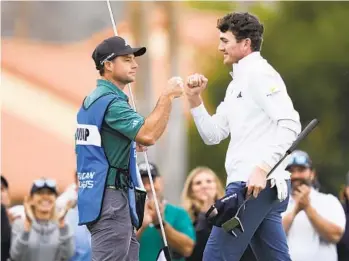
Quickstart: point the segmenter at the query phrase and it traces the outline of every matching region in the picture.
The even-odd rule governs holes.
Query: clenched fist
[[[197,73],[189,76],[188,75],[187,82],[187,87],[192,88],[200,88],[200,92],[201,91],[206,88],[208,80],[204,75],[198,74]]]
[[[202,103],[202,100],[200,95],[202,91],[206,88],[208,81],[206,77],[200,74],[194,74],[189,76],[188,76],[185,88],[185,93],[191,108],[194,108],[198,106]]]
[[[168,80],[168,84],[164,91],[164,95],[166,95],[170,97],[171,98],[177,98],[182,96],[184,91],[183,88],[183,81],[181,77],[175,76],[177,77],[172,77],[172,78]]]

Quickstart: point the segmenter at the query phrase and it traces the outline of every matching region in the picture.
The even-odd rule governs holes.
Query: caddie
[[[144,150],[146,146],[152,145],[160,138],[166,127],[174,98],[180,97],[183,92],[183,81],[178,77],[174,77],[169,80],[158,100],[156,107],[146,119],[130,108],[128,96],[123,92],[127,84],[134,82],[138,66],[135,58],[146,53],[146,47],[133,48],[121,37],[116,36],[104,40],[93,51],[92,57],[101,77],[97,81],[97,88],[85,98],[77,116],[76,144],[77,164],[77,172],[79,183],[78,197],[79,225],[86,224],[91,233],[92,255],[92,261],[134,261],[139,260],[139,244],[135,235],[135,228],[141,227],[145,198],[141,194],[131,195],[136,183],[130,174],[131,169],[135,167],[133,142],[136,142],[139,150]]]

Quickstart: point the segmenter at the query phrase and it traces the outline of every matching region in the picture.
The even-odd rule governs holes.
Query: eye
[[[201,185],[202,182],[201,181],[197,181],[193,184],[196,185]]]
[[[213,182],[213,180],[209,179],[205,181],[209,184]]]

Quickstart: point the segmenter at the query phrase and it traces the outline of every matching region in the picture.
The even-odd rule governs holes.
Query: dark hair
[[[244,13],[238,12],[230,13],[226,15],[222,18],[217,20],[217,28],[223,33],[230,31],[234,34],[238,42],[244,39],[249,38],[251,41],[251,47],[252,51],[260,51],[262,43],[263,38],[264,27],[259,21],[257,17],[246,12]]]
[[[2,186],[7,189],[8,189],[9,185],[8,186],[8,182],[5,177],[1,176],[1,186]]]
[[[96,69],[100,70],[99,71],[100,76],[104,76],[105,70],[105,66],[104,64],[106,63],[104,63]],[[116,56],[111,59],[105,60],[108,61],[113,62],[118,56]]]
[[[100,68],[99,71],[100,76],[104,76],[105,71],[104,66]]]
[[[74,178],[75,184],[79,184],[79,182],[77,170],[75,170],[74,174]]]

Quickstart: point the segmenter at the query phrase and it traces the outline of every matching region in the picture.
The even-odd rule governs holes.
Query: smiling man
[[[291,256],[293,261],[305,261],[309,260],[326,261],[334,261],[338,260],[336,248],[336,244],[341,238],[344,232],[346,222],[345,218],[345,214],[340,202],[336,197],[330,194],[326,194],[318,191],[312,187],[315,175],[315,171],[313,167],[312,161],[307,153],[303,151],[294,151],[291,156],[287,169],[291,172],[292,194],[287,210],[283,214],[283,223],[286,233]]]
[[[129,167],[130,167],[131,145],[136,141],[140,149],[154,144],[160,137],[164,131],[168,122],[173,100],[183,94],[182,80],[178,77],[174,77],[169,80],[158,100],[157,105],[149,116],[145,118],[132,109],[124,89],[128,84],[135,81],[138,65],[135,58],[146,53],[146,47],[132,48],[123,38],[115,36],[105,40],[96,47],[92,55],[94,61],[101,78],[97,80],[97,87],[84,101],[77,117],[78,123],[76,133],[77,174],[79,181],[78,199],[79,225],[86,224],[91,233],[92,255],[92,260],[115,261],[137,261],[139,257],[139,244],[136,238],[134,228],[139,226],[141,222],[141,215],[135,219],[134,213],[128,191],[132,188]]]
[[[233,80],[228,86],[224,100],[218,107],[215,114],[211,116],[206,110],[201,97],[201,93],[206,87],[208,81],[203,75],[195,74],[188,77],[187,84],[185,89],[197,129],[205,144],[210,145],[218,144],[230,135],[230,141],[226,157],[225,166],[227,174],[226,189],[226,194],[240,193],[247,187],[247,197],[253,197],[247,203],[244,213],[239,217],[245,228],[243,233],[235,229],[236,238],[219,227],[213,227],[204,252],[204,261],[212,261],[221,260],[238,261],[249,244],[259,260],[271,261],[278,260],[289,261],[290,259],[285,233],[282,226],[281,213],[286,210],[288,199],[289,175],[282,164],[267,180],[267,174],[282,157],[300,132],[301,128],[298,113],[294,110],[292,102],[287,93],[286,87],[280,75],[260,54],[263,37],[264,27],[255,16],[248,13],[231,13],[218,20],[219,37],[220,41],[218,50],[223,53],[223,63],[233,69],[232,76]]]

